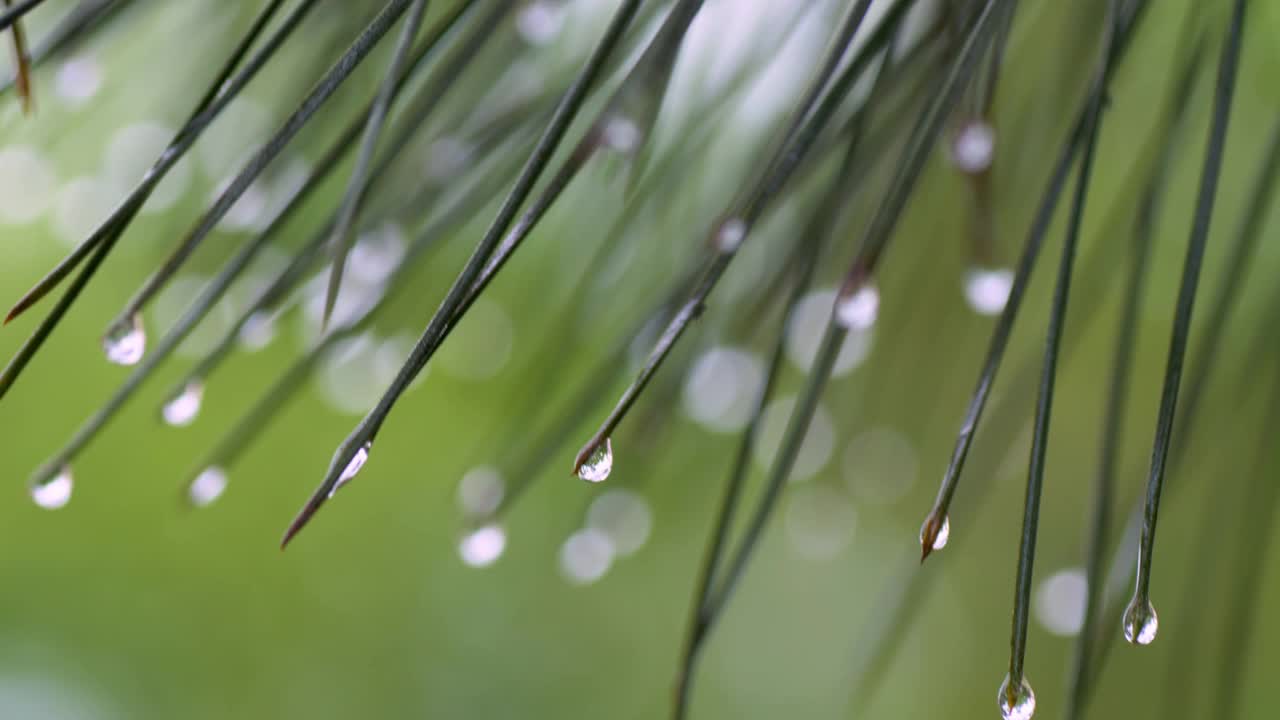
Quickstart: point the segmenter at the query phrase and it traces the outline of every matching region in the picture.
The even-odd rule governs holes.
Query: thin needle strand
[[[986,357],[974,391],[967,406],[956,443],[944,474],[933,506],[922,525],[920,534],[922,563],[936,549],[938,537],[943,527],[949,523],[949,513],[974,436],[991,393],[1020,307],[1066,182],[1072,164],[1083,143],[1085,124],[1096,93],[1101,91],[1095,84],[1079,113],[1067,142],[1061,150],[1034,217],[1002,311],[992,332]],[[1107,68],[1116,67],[1146,6],[1145,1],[1134,3],[1121,23],[1112,47],[1113,57]]]
[[[382,85],[368,115],[356,162],[340,207],[332,236],[333,258],[331,274],[325,298],[321,327],[325,327],[329,324],[340,287],[347,257],[354,241],[352,230],[363,197],[370,181],[370,172],[377,146],[399,88],[415,37],[422,23],[428,3],[424,0],[414,0],[404,24]]]
[[[1150,585],[1155,532],[1183,365],[1201,267],[1209,230],[1223,158],[1242,40],[1246,0],[1236,0],[1220,62],[1210,135],[1174,319],[1174,323],[1154,442],[1139,549],[1134,595],[1126,615],[1126,628],[1135,627],[1135,631],[1126,630],[1126,634],[1142,640],[1141,629],[1150,625],[1154,619],[1150,601]]]
[[[606,32],[564,96],[543,135],[538,142],[494,220],[450,289],[391,386],[372,410],[337,449],[325,478],[286,531],[281,543],[282,548],[308,523],[336,487],[357,454],[365,454],[396,401],[417,375],[438,346],[449,326],[457,321],[454,313],[460,307],[525,200],[548,164],[614,49],[618,46],[640,4],[639,0],[624,0],[615,13]]]
[[[325,74],[299,106],[269,140],[253,156],[223,191],[181,242],[149,277],[128,302],[109,326],[108,336],[134,323],[133,319],[154,296],[163,288],[260,174],[291,142],[367,57],[407,9],[411,0],[390,0],[365,28],[347,50]]]
[[[1035,414],[1015,586],[1009,671],[1005,686],[1004,708],[1014,708],[1019,704],[1025,685],[1025,660],[1038,523],[1059,352],[1069,304],[1073,268],[1087,201],[1105,96],[1117,3],[1112,0],[1100,63],[1094,81],[1100,88],[1093,96],[1086,120],[1084,147],[1049,318],[1042,373]]]

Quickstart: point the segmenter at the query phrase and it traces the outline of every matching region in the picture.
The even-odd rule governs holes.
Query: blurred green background
[[[0,411],[0,534],[0,718],[663,718],[696,572],[737,435],[728,433],[777,325],[777,308],[745,332],[744,319],[816,194],[802,188],[779,203],[712,299],[709,312],[636,413],[658,412],[650,426],[633,417],[614,437],[615,471],[604,485],[585,485],[567,473],[573,454],[627,382],[623,373],[504,521],[505,550],[490,567],[470,568],[458,551],[466,529],[458,483],[472,468],[500,462],[541,427],[542,418],[691,263],[707,226],[766,154],[771,133],[820,54],[837,2],[709,0],[682,55],[650,165],[659,165],[709,105],[730,108],[712,119],[710,140],[678,158],[651,194],[627,195],[627,170],[615,157],[591,163],[380,433],[370,464],[285,554],[276,550],[281,531],[323,473],[333,448],[377,398],[495,210],[493,202],[457,228],[365,335],[333,356],[235,467],[225,497],[197,512],[180,501],[200,457],[315,335],[313,301],[281,317],[273,343],[240,351],[208,386],[203,414],[191,428],[166,428],[157,409],[183,368],[335,205],[346,174],[341,170],[183,351],[75,464],[76,497],[55,513],[28,501],[25,480],[128,373],[103,361],[98,341],[105,324],[253,147],[268,135],[379,3],[330,1],[170,177]],[[916,532],[944,467],[994,321],[966,304],[966,187],[940,150],[913,199],[880,274],[881,315],[854,362],[830,384],[798,473],[731,608],[710,639],[695,690],[694,718],[855,717],[850,701],[886,586],[917,564]],[[1093,707],[1095,717],[1166,718],[1170,666],[1188,670],[1186,717],[1207,717],[1223,653],[1246,652],[1243,717],[1273,717],[1279,624],[1267,610],[1280,603],[1276,561],[1244,566],[1232,521],[1256,484],[1274,481],[1275,458],[1258,468],[1274,429],[1261,427],[1276,369],[1266,310],[1279,253],[1264,239],[1201,410],[1162,520],[1155,591],[1162,636],[1148,649],[1117,644]],[[14,300],[93,227],[157,154],[261,3],[137,0],[106,28],[38,70],[35,115],[24,118],[12,96],[0,105],[0,298]],[[1082,596],[1083,543],[1131,220],[1147,139],[1173,82],[1186,1],[1155,3],[1115,81],[1099,152],[1051,436],[1028,668],[1043,718],[1058,715]],[[952,546],[929,561],[922,609],[890,661],[874,661],[883,679],[860,718],[995,717],[994,694],[1004,674],[1035,375],[1062,220],[1058,217],[953,513]],[[1103,2],[1022,2],[997,100],[997,262],[1011,266],[1093,60]],[[581,63],[615,2],[520,3],[397,168],[385,199],[407,196],[483,102],[555,98]],[[1211,40],[1156,241],[1122,454],[1120,522],[1144,480],[1174,297],[1201,160],[1223,11],[1204,10]],[[1279,1],[1253,1],[1205,282],[1211,294],[1280,100]],[[153,338],[287,193],[349,112],[373,93],[387,58],[383,47],[234,211],[146,318]],[[894,145],[851,203],[818,289],[834,287],[893,165]],[[1246,649],[1223,646],[1224,611],[1242,574],[1260,573],[1259,613]],[[620,268],[582,267],[629,202],[648,203],[627,225]],[[368,262],[414,234],[417,206],[368,232]],[[796,393],[818,326],[793,341],[780,395]],[[11,356],[42,315],[43,306],[0,331],[0,354]],[[50,2],[27,23],[36,38],[73,2]],[[1227,507],[1209,546],[1196,535],[1203,514]],[[741,65],[751,80],[734,96],[717,78]],[[729,348],[742,374],[698,361]],[[527,137],[497,149],[520,160]],[[453,4],[432,2],[428,25]],[[597,283],[584,295],[570,294],[576,281]]]

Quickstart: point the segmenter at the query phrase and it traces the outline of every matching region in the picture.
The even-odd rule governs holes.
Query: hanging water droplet
[[[716,230],[714,236],[715,249],[722,253],[734,253],[742,243],[747,233],[747,226],[744,220],[735,217],[725,220]]]
[[[1033,717],[1036,707],[1035,695],[1030,685],[1024,677],[1016,691],[1010,688],[1011,680],[1007,675],[998,692],[998,704],[1004,720],[1029,720]]]
[[[224,470],[217,466],[210,466],[202,471],[190,484],[188,488],[188,497],[193,506],[200,507],[207,506],[218,499],[224,491],[228,482],[228,478]]]
[[[600,140],[604,146],[617,152],[630,155],[635,153],[640,147],[642,135],[640,128],[630,118],[616,114],[610,114],[604,121],[600,129]]]
[[[110,328],[104,337],[103,346],[107,359],[114,364],[125,365],[133,365],[138,363],[143,357],[146,347],[146,335],[140,314],[135,313],[126,321]]]
[[[353,456],[344,469],[336,483],[329,493],[331,499],[335,493],[358,474],[367,461],[371,447],[371,442],[367,441]]]
[[[960,170],[967,173],[976,173],[984,171],[990,167],[993,160],[996,139],[994,128],[985,122],[976,121],[967,123],[959,129],[954,138],[951,147],[951,158],[954,165]]]
[[[1128,606],[1123,617],[1123,630],[1125,639],[1131,644],[1140,645],[1150,645],[1156,637],[1158,630],[1158,619],[1156,611],[1149,600],[1135,597]]]
[[[54,510],[62,508],[67,505],[72,496],[74,484],[70,467],[64,465],[52,476],[36,480],[31,486],[30,491],[31,496],[36,505],[47,510]]]
[[[949,515],[943,518],[941,526],[937,530],[931,549],[936,551],[945,548],[949,540],[950,528]],[[920,532],[920,541],[923,546],[925,542],[932,516],[923,523]]]
[[[181,392],[164,405],[162,413],[167,424],[177,427],[183,427],[191,424],[196,418],[200,410],[204,388],[202,383],[198,381],[190,381]]]
[[[850,295],[837,297],[835,310],[837,322],[846,329],[857,330],[866,330],[875,324],[878,314],[880,300],[878,290],[874,285],[865,284]]]
[[[604,442],[595,448],[588,458],[579,466],[577,473],[580,478],[589,482],[598,483],[607,479],[611,472],[613,464],[613,457],[611,443],[611,439],[606,438]]]
[[[970,307],[976,312],[983,315],[996,315],[1003,311],[1011,292],[1014,275],[1011,270],[1004,268],[972,268],[965,273],[964,293]]]
[[[475,529],[463,535],[459,542],[458,547],[459,556],[466,565],[476,568],[482,568],[491,565],[501,557],[505,549],[506,541],[506,532],[500,525],[490,524]]]

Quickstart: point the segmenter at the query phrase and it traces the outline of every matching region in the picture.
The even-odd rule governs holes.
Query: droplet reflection
[[[142,359],[146,348],[146,335],[140,314],[135,313],[125,323],[116,325],[109,329],[104,338],[103,345],[107,359],[114,364],[123,365],[135,365]]]
[[[1132,644],[1145,646],[1150,644],[1155,640],[1159,626],[1157,614],[1149,600],[1142,599],[1135,597],[1126,610],[1123,617],[1123,630],[1125,639]]]
[[[933,551],[944,549],[949,541],[950,529],[949,515],[943,519],[942,524],[935,537],[932,546]],[[926,534],[930,522],[927,518],[925,522],[922,526],[920,533],[920,541],[923,546]]]
[[[67,466],[63,466],[54,476],[35,481],[30,490],[31,496],[36,505],[47,510],[61,509],[67,505],[72,496],[74,484],[71,469]]]
[[[611,439],[606,438],[577,469],[577,474],[581,479],[594,483],[602,482],[608,478],[611,472],[613,464],[613,457]]]
[[[506,545],[506,533],[500,525],[492,524],[477,528],[463,535],[459,542],[458,547],[459,556],[466,565],[475,568],[481,568],[490,566],[502,556]]]
[[[223,468],[212,466],[202,471],[191,483],[188,488],[188,499],[194,507],[204,507],[216,501],[225,491],[228,482],[228,478]]]
[[[362,447],[358,449],[346,466],[329,494],[330,499],[340,489],[358,474],[368,460],[371,442],[366,442]]]
[[[1011,680],[1007,675],[999,690],[998,697],[998,705],[1004,720],[1029,720],[1033,717],[1036,707],[1036,700],[1035,695],[1030,685],[1024,677],[1016,690],[1011,691],[1010,684]]]
[[[972,268],[965,274],[964,285],[964,292],[967,302],[974,311],[983,315],[995,315],[1001,313],[1006,305],[1011,292],[1014,276],[1011,270],[1004,268]]]
[[[192,381],[186,385],[183,391],[164,405],[162,412],[165,422],[171,426],[182,427],[190,425],[196,418],[201,408],[203,392],[203,384],[197,381]]]

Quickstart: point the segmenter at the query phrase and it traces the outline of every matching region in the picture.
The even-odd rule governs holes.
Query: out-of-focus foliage
[[[616,1],[518,1],[370,196],[336,316],[370,302],[432,214],[480,182],[494,186],[421,257],[373,322],[321,359],[302,390],[228,472],[225,496],[197,511],[184,498],[205,454],[298,356],[317,341],[328,268],[319,266],[275,324],[243,333],[236,352],[204,388],[202,413],[191,427],[169,428],[160,416],[167,392],[339,204],[350,163],[336,172],[127,409],[74,463],[75,499],[55,513],[28,502],[25,480],[126,376],[99,349],[104,326],[383,2],[322,2],[283,51],[168,176],[26,375],[0,405],[0,718],[650,718],[667,714],[689,600],[716,504],[780,317],[779,271],[839,163],[836,143],[825,141],[750,237],[702,315],[613,440],[614,473],[600,486],[571,477],[572,456],[615,401],[654,338],[642,330],[622,369],[534,475],[506,466],[561,416],[576,389],[699,259],[716,216],[760,169],[846,2],[708,0],[687,35],[651,142],[634,158],[608,153],[593,157],[394,411],[365,469],[284,555],[276,549],[281,531],[324,472],[333,449],[385,389],[490,219],[552,107],[603,31]],[[883,615],[886,588],[918,562],[917,531],[950,452],[994,322],[971,270],[1011,267],[1094,65],[1106,1],[1023,0],[1019,4],[994,100],[993,243],[983,258],[970,243],[971,188],[938,145],[878,271],[879,318],[842,353],[764,544],[706,649],[690,715],[694,718],[995,717],[994,691],[1007,667],[1008,619],[1035,389],[1064,209],[1035,276],[952,516],[952,547],[929,561],[919,613],[889,659],[872,662],[881,684],[865,697],[863,654]],[[1226,4],[1152,2],[1113,81],[1100,141],[1059,375],[1040,533],[1028,669],[1044,717],[1058,714],[1083,600],[1083,546],[1134,209],[1185,46],[1180,40],[1188,13],[1199,12],[1208,42],[1153,246],[1120,462],[1118,524],[1143,490],[1175,296],[1200,172]],[[1269,217],[1199,411],[1163,512],[1156,584],[1162,635],[1150,648],[1115,647],[1090,708],[1094,717],[1170,718],[1166,697],[1181,697],[1184,717],[1210,717],[1238,577],[1259,576],[1239,717],[1272,717],[1276,655],[1277,552],[1255,567],[1238,540],[1241,510],[1277,470],[1264,420],[1274,400],[1273,272],[1280,218]],[[105,217],[167,143],[263,2],[135,0],[74,48],[38,63],[33,114],[24,116],[11,91],[0,102],[0,300],[15,300]],[[776,403],[766,413],[750,494],[768,467],[843,277],[919,111],[916,88],[870,115],[865,166],[790,331]],[[377,92],[395,31],[239,202],[144,317],[156,339],[237,248],[271,219],[353,114]],[[1192,345],[1204,336],[1207,309],[1280,104],[1280,2],[1253,1]],[[593,117],[667,9],[650,1],[583,117]],[[494,464],[506,490],[536,480],[493,528],[474,534],[467,510],[492,502]],[[51,0],[24,21],[35,45],[76,2]],[[37,324],[42,305],[0,330],[0,355],[11,356]],[[1222,529],[1208,544],[1196,533],[1207,512]],[[430,2],[427,29],[457,4]],[[927,34],[930,12],[910,19]],[[576,122],[566,149],[587,129]]]

